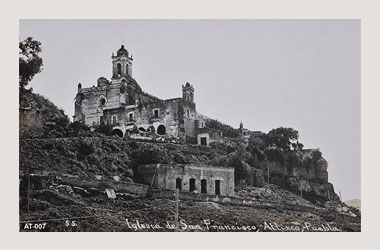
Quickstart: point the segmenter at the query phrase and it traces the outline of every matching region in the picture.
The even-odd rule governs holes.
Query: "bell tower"
[[[112,68],[113,70],[112,79],[119,79],[125,77],[132,77],[132,62],[133,60],[131,55],[129,58],[129,54],[128,52],[124,47],[124,45],[121,45],[121,48],[117,51],[117,55],[112,54]]]
[[[182,85],[182,95],[183,93],[182,97],[184,101],[185,99],[185,101],[193,103],[194,101],[194,89],[192,85],[187,82],[185,85]]]

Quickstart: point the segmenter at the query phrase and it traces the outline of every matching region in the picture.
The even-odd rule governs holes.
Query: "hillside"
[[[91,132],[86,126],[76,123],[69,123],[65,114],[52,103],[41,96],[28,92],[20,100],[20,139],[19,143],[20,199],[20,231],[29,231],[24,221],[48,222],[45,231],[125,231],[153,231],[157,229],[135,228],[130,223],[160,224],[173,220],[174,201],[172,192],[154,198],[153,194],[150,190],[147,195],[137,195],[133,192],[124,191],[126,187],[150,188],[140,184],[140,177],[137,171],[138,166],[152,164],[169,164],[173,166],[192,164],[235,168],[235,197],[224,200],[217,198],[181,193],[179,205],[179,218],[184,220],[182,224],[200,225],[194,228],[184,227],[180,231],[224,231],[223,225],[250,225],[261,231],[288,231],[287,227],[311,230],[307,223],[314,226],[316,230],[330,226],[342,231],[360,231],[360,213],[343,205],[338,201],[332,185],[327,179],[327,164],[318,150],[285,150],[268,144],[264,133],[251,137],[250,142],[245,146],[234,144],[213,144],[208,147],[170,142],[136,140],[129,137],[108,136],[98,132]],[[110,187],[116,190],[116,198],[111,200],[106,192]],[[70,226],[72,221],[60,220],[63,218],[75,218],[76,226]],[[208,228],[203,220],[209,220],[210,224],[223,227]],[[160,231],[172,231],[163,227],[156,230]],[[264,175],[269,167],[269,176]],[[229,126],[223,126],[224,129],[231,130]]]
[[[69,228],[61,221],[50,222],[47,231],[135,231],[127,225],[125,219],[136,222],[137,219],[142,223],[162,223],[173,220],[172,215],[174,200],[166,198],[154,199],[119,193],[115,200],[110,200],[104,192],[105,188],[113,183],[117,175],[118,181],[128,183],[138,182],[138,176],[135,171],[136,167],[141,164],[167,163],[172,164],[213,164],[220,165],[222,156],[234,154],[230,148],[205,148],[200,146],[164,143],[141,142],[124,138],[100,136],[47,139],[30,139],[20,140],[20,215],[21,221],[56,219],[68,217],[84,217],[88,219],[79,219],[81,227]],[[328,224],[344,231],[360,231],[360,215],[347,209],[341,210],[337,202],[311,202],[274,184],[269,185],[264,183],[264,187],[250,187],[243,184],[236,186],[236,198],[260,202],[260,207],[235,205],[216,202],[203,202],[183,199],[179,204],[180,218],[191,224],[201,224],[204,219],[209,219],[215,225],[256,225],[260,231],[277,231],[264,226],[266,222],[303,227],[306,221],[314,225]],[[25,177],[28,171],[34,175],[32,179],[33,187],[31,193],[30,212],[27,216],[27,183]],[[38,188],[38,175],[46,180],[45,188]],[[206,229],[204,224],[200,229],[183,229],[183,231],[214,231],[214,229]],[[97,184],[88,186],[88,183],[94,182],[99,176],[103,178]],[[137,229],[141,231],[153,231],[146,229]],[[72,178],[80,180],[73,183]],[[167,231],[163,228],[157,231]]]
[[[33,93],[31,90],[20,90],[19,100],[20,104],[19,109],[19,134],[20,138],[39,138],[45,136],[62,136],[64,133],[64,127],[68,126],[69,120],[62,109],[60,109],[53,103],[46,98],[38,94]]]

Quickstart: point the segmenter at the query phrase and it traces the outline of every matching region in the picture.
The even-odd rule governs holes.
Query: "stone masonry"
[[[113,129],[113,133],[122,137],[130,131],[135,130],[146,132],[154,133],[160,136],[167,136],[176,138],[183,142],[190,141],[197,142],[197,134],[196,126],[202,126],[204,122],[197,113],[194,98],[194,89],[192,85],[188,83],[182,86],[182,97],[164,100],[144,92],[135,79],[132,78],[132,62],[134,61],[122,44],[116,55],[112,54],[112,76],[111,81],[101,76],[97,81],[97,86],[83,88],[79,82],[78,91],[75,100],[75,110],[74,121],[81,121],[93,128],[103,123],[112,125]]]

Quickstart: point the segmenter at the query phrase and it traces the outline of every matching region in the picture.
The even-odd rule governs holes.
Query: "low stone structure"
[[[139,166],[138,172],[142,182],[157,188],[174,190],[177,189],[184,191],[199,193],[212,194],[226,196],[234,196],[234,169],[225,167],[217,167],[205,165],[200,166],[190,165],[168,165],[159,164],[155,165],[147,165]]]

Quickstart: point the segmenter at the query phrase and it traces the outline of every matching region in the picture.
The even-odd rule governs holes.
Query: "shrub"
[[[111,135],[113,127],[111,124],[100,123],[102,124],[95,126],[95,132],[101,133],[105,135]]]
[[[246,167],[238,155],[234,154],[228,159],[226,166],[227,164],[227,167],[233,167],[235,170],[235,181],[237,182],[238,180],[245,179],[245,178],[247,175],[247,171]]]

